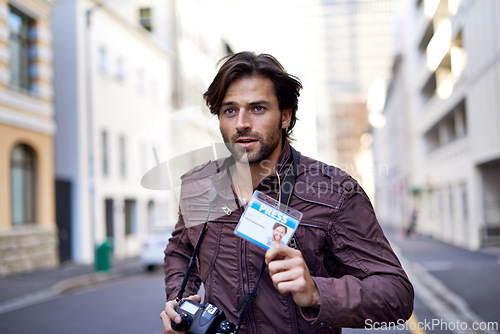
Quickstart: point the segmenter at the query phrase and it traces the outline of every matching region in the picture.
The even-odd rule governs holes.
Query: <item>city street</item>
[[[67,287],[80,281],[84,283],[82,272],[87,271],[90,278],[95,276],[91,267],[84,268],[74,267],[10,278],[6,277],[1,280],[0,333],[57,333],[92,334],[120,332],[134,334],[139,333],[162,334],[162,326],[158,315],[164,306],[163,278],[162,271],[144,272],[139,261],[132,259],[115,263],[113,270],[117,276],[109,275],[105,281],[68,288],[57,294],[43,294],[43,281],[57,282],[57,275],[64,276],[64,282],[74,282]],[[414,314],[408,322],[389,327],[385,324],[378,324],[381,328],[375,329],[375,323],[367,322],[365,329],[344,329],[342,333],[355,334],[371,333],[432,334],[437,333],[497,334],[500,321],[500,290],[497,285],[500,274],[500,248],[494,248],[470,251],[455,247],[424,236],[413,236],[409,238],[397,231],[387,229],[386,234],[402,262],[415,288]],[[16,306],[12,301],[16,294],[20,297],[36,295],[41,297],[26,300]],[[72,270],[78,279],[68,278]],[[28,291],[28,285],[34,289]]]
[[[0,334],[163,334],[160,314],[165,304],[164,274],[161,266],[167,258],[168,270],[179,271],[177,258],[198,260],[198,273],[207,286],[207,299],[227,312],[241,304],[260,309],[247,317],[253,331],[315,331],[348,324],[360,327],[342,329],[343,334],[399,333],[404,334],[500,334],[500,0],[324,0],[320,1],[258,0],[0,0]],[[304,264],[296,252],[273,249],[292,262],[276,262],[269,269],[275,287],[299,272],[298,283],[280,285],[304,288],[293,296],[299,305],[320,306],[319,318],[313,320],[287,297],[278,296],[271,283],[255,287],[258,295],[236,301],[259,281],[254,248],[233,238],[232,223],[241,221],[235,233],[263,243],[286,243],[303,251]],[[255,189],[278,200],[276,207],[260,206],[269,228],[253,215]],[[199,231],[208,236],[198,254],[189,254]],[[413,315],[404,321],[384,322],[411,314],[411,289],[401,266],[414,288]],[[329,278],[311,279],[306,271],[287,265],[300,260],[301,268]],[[375,221],[379,222],[394,252],[390,250]]]
[[[163,279],[161,269],[151,273],[146,272],[110,281],[68,293],[44,302],[0,315],[0,333],[7,334],[33,333],[42,334],[56,334],[61,333],[84,334],[112,333],[133,334],[141,333],[158,334],[163,333],[161,322],[159,315],[164,306]]]

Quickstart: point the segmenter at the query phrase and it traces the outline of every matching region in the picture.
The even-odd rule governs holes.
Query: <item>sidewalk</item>
[[[423,236],[406,237],[403,233],[386,228],[384,232],[400,257],[407,272],[415,288],[416,297],[421,299],[437,318],[447,321],[457,321],[470,323],[477,322],[485,323],[490,322],[500,324],[500,261],[500,247],[471,251],[460,248]],[[485,333],[496,333],[486,329]]]
[[[65,292],[82,287],[125,276],[139,273],[144,271],[143,265],[138,258],[128,258],[119,260],[113,258],[110,270],[105,272],[96,272],[93,265],[86,265],[64,264],[58,268],[38,271],[7,276],[0,276],[0,314],[4,313],[54,298],[59,295]]]

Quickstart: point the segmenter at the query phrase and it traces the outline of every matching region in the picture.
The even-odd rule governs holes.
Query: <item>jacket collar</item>
[[[281,152],[278,158],[276,165],[276,170],[280,176],[280,177],[284,177],[288,168],[292,162],[291,146],[290,145],[288,141],[289,140],[284,139],[284,144]]]

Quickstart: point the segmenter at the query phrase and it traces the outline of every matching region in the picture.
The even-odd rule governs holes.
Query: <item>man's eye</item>
[[[225,115],[230,116],[234,115],[236,114],[236,110],[231,108],[227,108],[229,109],[225,109],[223,112]]]
[[[254,110],[256,113],[260,113],[264,111],[265,109],[264,107],[260,106],[256,106],[254,109]]]

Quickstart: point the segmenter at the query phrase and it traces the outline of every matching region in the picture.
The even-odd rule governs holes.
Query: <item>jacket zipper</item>
[[[241,267],[242,271],[243,291],[243,295],[247,295],[248,289],[246,278],[246,274],[245,267],[246,263],[244,255],[244,242],[243,238],[240,242],[241,248]],[[256,332],[253,326],[252,314],[251,307],[248,313],[247,314],[250,325],[250,330],[251,334]]]
[[[200,211],[207,211],[209,207],[208,205],[202,205],[190,204],[189,207],[189,209]],[[211,207],[210,210],[212,212],[221,213],[225,213],[225,212],[222,208],[216,207]]]
[[[339,205],[333,206],[333,205],[321,202],[313,201],[305,199],[302,197],[296,194],[293,194],[297,197],[303,201],[310,203],[316,204],[318,205],[327,206],[333,209],[337,210],[339,209]]]

